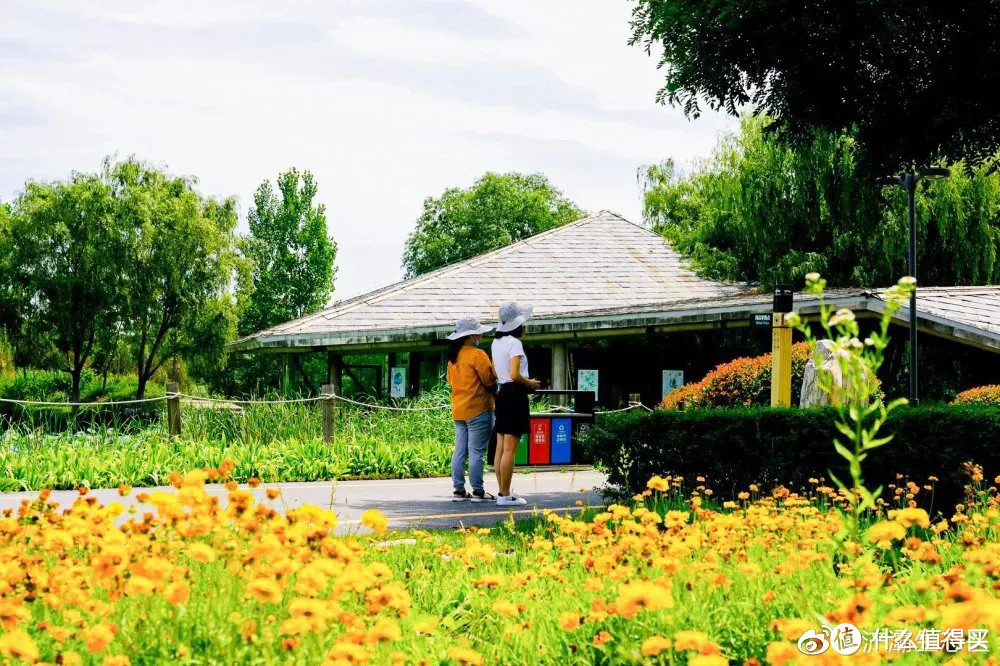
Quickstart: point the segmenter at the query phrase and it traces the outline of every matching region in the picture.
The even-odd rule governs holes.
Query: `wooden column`
[[[552,384],[551,388],[555,390],[566,390],[568,387],[568,362],[567,343],[563,342],[554,342],[551,347],[551,378]],[[565,396],[553,396],[553,403],[559,405],[565,405],[567,401]]]
[[[343,362],[339,353],[332,351],[328,351],[327,356],[327,384],[332,387],[334,394],[341,395],[342,383]]]
[[[167,412],[169,433],[171,437],[180,437],[181,433],[181,424],[180,401],[177,395],[179,392],[179,384],[176,382],[170,382],[166,385],[167,401]]]
[[[334,393],[334,387],[330,384],[326,384],[321,387],[322,402],[323,438],[324,443],[333,443],[335,436],[335,416],[334,401],[333,397]]]
[[[283,396],[288,397],[291,395],[292,385],[292,358],[290,354],[283,354],[283,366],[284,370],[283,375],[281,390]]]
[[[420,380],[421,366],[423,358],[423,352],[414,351],[409,353],[409,364],[407,373],[409,386],[407,394],[411,397],[416,397],[420,391]]]

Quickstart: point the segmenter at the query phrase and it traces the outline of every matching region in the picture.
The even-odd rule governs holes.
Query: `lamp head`
[[[950,169],[946,167],[934,166],[922,168],[919,173],[921,178],[930,179],[932,180],[946,178],[950,176]]]

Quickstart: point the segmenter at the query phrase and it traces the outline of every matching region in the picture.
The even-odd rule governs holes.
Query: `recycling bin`
[[[551,447],[550,462],[553,464],[567,464],[572,461],[571,446],[573,427],[572,418],[553,418],[551,421]]]
[[[551,435],[551,419],[543,417],[530,419],[530,425],[528,455],[528,463],[533,465],[550,463]]]
[[[528,434],[521,435],[515,455],[515,465],[527,465],[529,460],[528,451]]]

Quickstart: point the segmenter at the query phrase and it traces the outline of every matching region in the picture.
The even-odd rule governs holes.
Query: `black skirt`
[[[510,382],[501,385],[496,401],[495,414],[496,419],[495,432],[499,434],[514,435],[518,437],[529,432],[529,424],[530,414],[528,396],[528,390],[520,384]]]

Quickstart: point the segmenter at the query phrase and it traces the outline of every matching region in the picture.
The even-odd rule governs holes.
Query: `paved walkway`
[[[494,503],[453,502],[450,496],[452,491],[450,478],[324,482],[299,482],[264,484],[252,490],[258,501],[266,502],[265,489],[278,487],[283,497],[272,504],[277,508],[285,510],[308,503],[334,510],[340,519],[338,533],[367,532],[360,524],[360,516],[366,509],[375,508],[385,513],[394,529],[423,528],[449,528],[472,525],[490,525],[509,517],[522,518],[542,509],[553,509],[561,512],[581,510],[576,501],[582,501],[584,507],[603,505],[597,490],[605,483],[606,475],[588,467],[571,469],[552,467],[516,473],[512,485],[514,492],[523,495],[529,504],[515,508],[499,507]],[[120,500],[125,506],[136,504],[135,495],[142,491],[169,490],[173,488],[136,488],[128,498],[120,498],[116,490],[94,490],[90,492],[104,504]],[[37,492],[23,493],[0,493],[0,509],[17,508],[23,499],[35,499]],[[50,499],[65,509],[78,497],[77,491],[53,491]],[[207,486],[208,493],[224,499],[227,492],[220,485]],[[496,478],[487,470],[486,489],[495,493]]]

